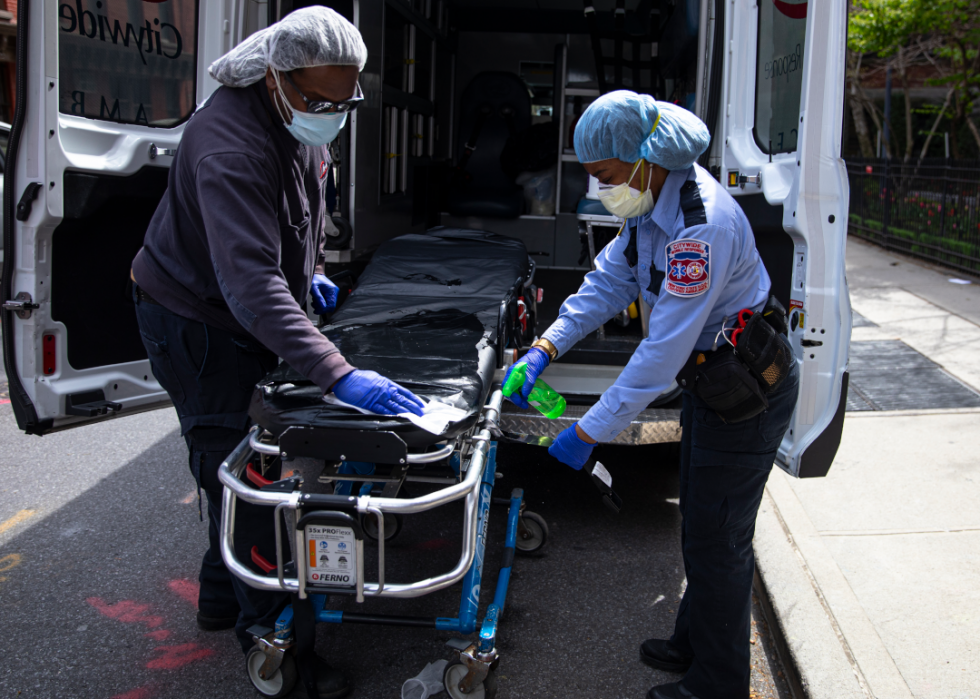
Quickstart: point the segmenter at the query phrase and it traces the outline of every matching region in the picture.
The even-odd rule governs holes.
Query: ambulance
[[[846,403],[851,315],[844,268],[848,191],[841,151],[847,4],[841,0],[571,0],[324,0],[360,28],[370,55],[360,79],[365,98],[332,148],[327,201],[333,215],[327,253],[331,274],[357,273],[386,239],[439,226],[487,230],[522,240],[535,263],[536,298],[528,299],[528,321],[542,332],[618,228],[599,204],[571,145],[577,118],[593,99],[613,89],[630,89],[681,105],[697,114],[711,129],[711,146],[699,162],[726,186],[749,218],[776,295],[789,312],[789,337],[802,372],[799,402],[776,462],[795,477],[823,477],[831,466],[840,440]],[[4,171],[2,302],[3,353],[11,402],[20,430],[41,435],[170,405],[166,394],[154,379],[137,329],[128,271],[159,201],[187,119],[218,86],[207,67],[236,44],[306,3],[284,0],[19,0],[16,46],[16,104]],[[610,385],[648,329],[641,299],[550,367],[549,380],[578,407],[586,406]],[[679,440],[676,389],[641,415],[626,437],[636,443]]]

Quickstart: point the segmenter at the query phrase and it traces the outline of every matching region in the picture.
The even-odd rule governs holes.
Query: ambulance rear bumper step
[[[562,431],[581,419],[588,410],[588,406],[568,405],[564,414],[558,419],[549,419],[533,409],[523,410],[506,401],[498,421],[502,432],[554,439]],[[620,445],[636,445],[679,442],[681,438],[680,409],[671,409],[648,409],[641,412],[633,422],[609,443]]]

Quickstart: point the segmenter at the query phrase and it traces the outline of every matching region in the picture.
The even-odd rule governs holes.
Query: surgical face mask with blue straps
[[[281,84],[278,71],[273,70],[273,75],[276,82],[279,100],[274,100],[285,127],[296,140],[308,146],[322,146],[331,143],[337,136],[346,123],[347,113],[312,114],[298,111],[287,100]],[[280,105],[280,100],[290,115],[288,123]]]

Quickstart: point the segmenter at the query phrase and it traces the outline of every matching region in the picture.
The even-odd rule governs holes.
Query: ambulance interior
[[[571,145],[577,117],[600,93],[619,88],[645,92],[695,110],[708,122],[718,113],[719,65],[711,65],[701,105],[697,99],[701,0],[595,0],[592,12],[584,12],[581,0],[338,0],[328,4],[358,24],[368,48],[369,61],[360,80],[367,98],[335,144],[331,189],[337,234],[328,238],[331,272],[361,268],[379,244],[394,236],[438,226],[487,230],[522,240],[537,265],[535,284],[544,291],[536,312],[539,332],[557,316],[561,300],[577,289],[592,260],[582,214],[606,215],[599,201],[588,196],[588,178]],[[53,316],[70,327],[69,363],[77,369],[142,359],[143,350],[131,311],[91,314],[88,297],[71,291],[92,282],[91,271],[99,268],[102,280],[125,273],[167,182],[167,171],[153,164],[128,177],[69,171],[65,173],[64,219],[54,233]],[[780,224],[781,210],[767,205],[761,193],[737,198],[748,213],[778,296],[787,307],[794,245]],[[563,362],[623,366],[646,330],[641,309],[634,305],[563,358]],[[304,4],[282,0],[266,5],[251,4],[242,21],[242,36]],[[617,233],[618,223],[591,226],[595,254]],[[118,245],[93,244],[109,231]],[[128,299],[112,294],[108,303],[123,306]],[[62,62],[69,45],[62,36]],[[107,346],[102,337],[119,338]]]
[[[338,188],[338,210],[353,226],[349,241],[346,229],[330,241],[338,264],[357,264],[379,243],[395,234],[438,226],[487,230],[522,240],[536,264],[535,285],[544,291],[536,310],[538,333],[557,317],[562,300],[578,288],[594,257],[620,228],[589,189],[588,176],[573,151],[573,134],[579,114],[600,94],[616,89],[634,89],[697,111],[707,123],[717,122],[721,89],[720,54],[709,67],[699,57],[699,32],[716,25],[701,21],[703,0],[544,0],[358,1],[357,18],[371,57],[361,80],[382,97],[358,109],[354,154],[349,141],[341,142],[337,181],[352,185]],[[782,208],[769,206],[760,192],[732,190],[748,213],[778,297],[788,309],[794,244],[781,226]],[[636,303],[561,358],[567,364],[624,366],[646,332],[645,313]],[[697,99],[699,64],[706,78],[701,101]],[[354,5],[334,7],[354,17]],[[595,389],[580,397],[586,402],[601,390]],[[699,161],[710,168],[710,152]],[[584,389],[566,384],[572,394]]]

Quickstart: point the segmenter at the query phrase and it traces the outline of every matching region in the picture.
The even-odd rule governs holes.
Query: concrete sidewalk
[[[922,697],[940,699],[980,697],[980,479],[980,409],[870,411],[847,413],[841,446],[827,478],[798,481],[774,470],[760,510],[755,544],[759,569],[806,695],[811,699]],[[948,281],[963,275],[926,266],[851,238],[848,242],[847,270],[853,308],[871,323],[854,329],[851,341],[901,340],[974,390],[980,391],[980,284],[958,285]]]

